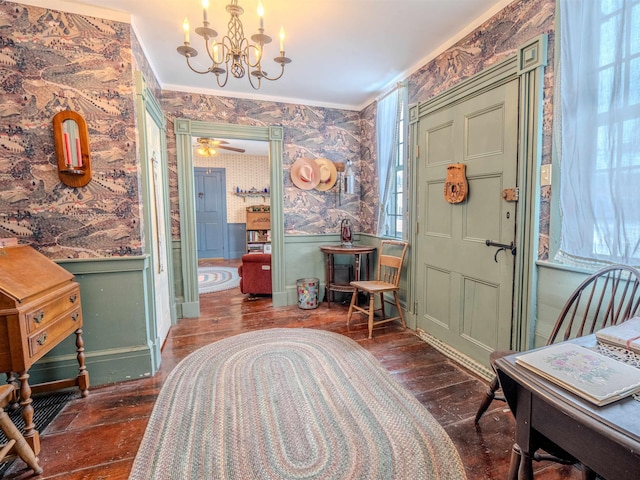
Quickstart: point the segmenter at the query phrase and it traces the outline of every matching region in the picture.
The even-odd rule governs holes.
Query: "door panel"
[[[503,136],[504,130],[503,125],[504,121],[503,114],[504,112],[503,105],[495,105],[485,110],[477,112],[466,117],[466,155],[467,159],[485,155],[499,154],[504,152]]]
[[[481,345],[491,345],[495,344],[497,340],[495,330],[485,328],[484,326],[493,324],[495,318],[499,317],[499,285],[484,282],[478,279],[468,278],[464,278],[463,282],[463,324],[462,331],[467,340],[477,342]]]
[[[426,161],[430,164],[434,164],[444,162],[451,162],[454,157],[453,147],[454,143],[454,130],[452,122],[447,122],[443,124],[435,126],[428,132],[427,152]]]
[[[196,218],[197,238],[198,258],[225,258],[227,232],[226,209],[226,183],[224,169],[216,169],[195,168],[194,173],[196,200]]]
[[[452,283],[451,276],[451,272],[429,266],[425,266],[423,299],[425,299],[425,308],[424,317],[430,321],[445,329],[451,329],[450,323],[452,319],[451,312],[451,289]]]
[[[426,205],[426,226],[427,234],[433,236],[438,236],[451,238],[452,232],[452,209],[450,204],[442,205],[439,201],[443,194],[444,188],[444,181],[440,181],[427,184],[427,195],[428,201]]]
[[[464,211],[463,226],[463,235],[465,240],[479,241],[484,244],[486,239],[500,238],[501,224],[501,208],[503,200],[496,192],[502,192],[502,179],[500,176],[477,178],[468,179],[469,191],[473,193],[473,201],[469,201],[465,207]]]
[[[506,84],[420,118],[418,125],[420,152],[425,152],[417,161],[419,210],[417,214],[420,223],[416,243],[416,256],[418,276],[418,326],[478,362],[488,365],[488,354],[493,350],[510,348],[513,294],[514,259],[509,249],[496,254],[497,249],[486,245],[485,240],[508,244],[515,239],[516,204],[506,202],[501,195],[503,189],[515,187],[517,168],[518,80]],[[458,204],[449,204],[444,197],[447,166],[451,163],[465,163],[469,189],[467,200]]]

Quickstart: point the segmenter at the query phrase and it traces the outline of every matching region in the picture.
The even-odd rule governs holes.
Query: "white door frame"
[[[135,71],[136,90],[137,122],[139,133],[139,148],[141,176],[141,195],[144,208],[141,215],[144,232],[144,252],[150,258],[146,265],[145,278],[147,286],[147,300],[146,310],[149,316],[147,327],[148,342],[151,347],[153,373],[159,368],[161,360],[161,350],[166,332],[166,325],[157,325],[162,312],[158,312],[157,297],[161,296],[169,302],[170,325],[177,323],[177,309],[175,299],[173,263],[171,244],[170,211],[166,138],[166,120],[159,104],[148,87],[141,72]],[[158,164],[163,181],[160,190],[156,191],[154,187],[154,172],[150,160],[152,153],[148,151],[147,134],[147,113],[160,131],[160,148]],[[161,267],[167,273],[168,291],[158,291],[156,280],[159,274],[155,267],[161,263],[163,256],[167,263]],[[159,218],[153,218],[154,206],[161,207],[163,218],[157,224],[163,231],[164,244],[159,243],[160,235],[156,238],[153,234],[152,224]],[[155,213],[160,214],[160,207]]]

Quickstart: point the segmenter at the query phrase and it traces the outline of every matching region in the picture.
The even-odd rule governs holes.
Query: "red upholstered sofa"
[[[254,254],[246,254],[242,256],[242,263],[238,268],[238,273],[240,277],[240,289],[243,294],[272,294],[271,254],[264,254],[256,253]]]

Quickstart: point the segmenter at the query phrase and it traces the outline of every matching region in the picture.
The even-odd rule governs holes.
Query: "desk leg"
[[[33,416],[34,410],[32,404],[32,400],[31,395],[32,391],[28,381],[30,375],[25,371],[20,373],[19,377],[20,385],[20,395],[22,410],[22,415],[24,422],[24,436],[30,446],[36,455],[38,455],[40,451],[40,445],[39,434],[33,422]]]
[[[518,473],[518,480],[533,480],[533,462],[532,458],[535,451],[531,436],[532,393],[526,389],[518,387],[517,394],[516,436],[516,442],[520,455]],[[513,462],[517,455],[512,455],[512,464]],[[510,471],[515,466],[511,465]]]
[[[534,478],[533,474],[532,459],[531,455],[529,453],[525,454],[521,451],[520,465],[518,471],[518,480],[533,480]]]
[[[82,336],[82,329],[80,328],[75,331],[76,337],[76,341],[77,359],[79,366],[79,371],[77,379],[79,388],[81,393],[82,398],[88,396],[89,380],[89,375],[85,365],[85,355],[84,342]]]

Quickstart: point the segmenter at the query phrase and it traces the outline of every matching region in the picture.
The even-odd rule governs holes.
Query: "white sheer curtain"
[[[554,141],[560,157],[560,204],[562,213],[560,246],[556,258],[561,261],[584,266],[593,266],[600,263],[621,263],[635,265],[640,264],[640,0],[558,0],[560,23],[560,69],[556,73],[556,107]]]
[[[398,140],[398,133],[397,126],[399,110],[399,88],[395,88],[377,103],[376,122],[377,149],[378,161],[379,207],[377,230],[377,235],[382,236],[386,234],[387,206],[389,198],[392,176],[394,172],[394,165],[396,160]]]

